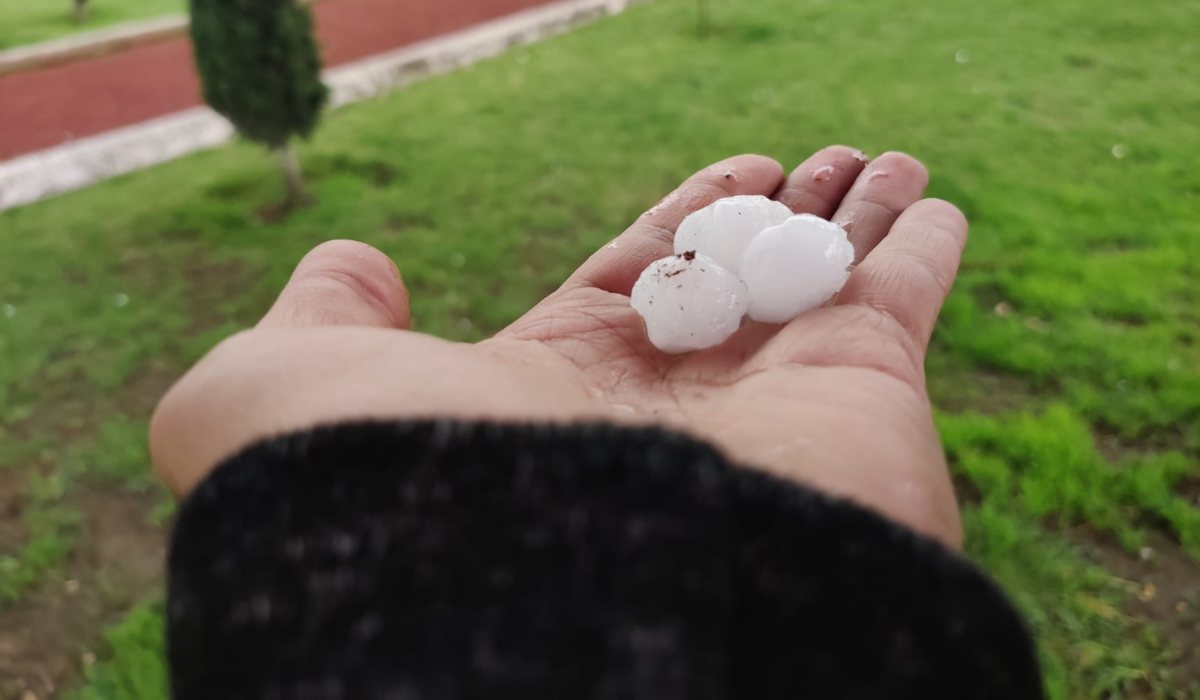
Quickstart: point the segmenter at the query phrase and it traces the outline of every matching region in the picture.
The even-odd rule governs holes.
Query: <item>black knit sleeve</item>
[[[402,699],[517,698],[698,700],[740,698],[1024,700],[1043,697],[1029,636],[1000,590],[973,566],[945,549],[869,511],[726,462],[715,450],[685,437],[663,431],[598,425],[561,427],[422,422],[342,425],[265,441],[222,464],[181,507],[169,559],[168,646],[174,696],[182,700],[226,698]]]

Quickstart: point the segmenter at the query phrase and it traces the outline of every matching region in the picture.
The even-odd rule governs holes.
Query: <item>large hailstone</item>
[[[737,276],[710,258],[691,251],[686,251],[681,254],[659,259],[645,269],[631,291],[631,305],[644,319],[651,344],[665,353],[681,353],[717,346],[738,330],[747,306],[746,286]]]
[[[792,217],[781,224],[764,230],[752,240],[745,249],[739,273],[748,291],[748,313],[752,320],[769,323],[785,323],[806,311],[820,306],[840,290],[849,276],[848,268],[854,259],[854,249],[842,227],[819,217],[805,214]]]
[[[720,199],[686,217],[678,227],[674,240],[674,253],[679,254],[691,251],[710,258],[730,272],[739,275],[744,250],[757,235],[765,229],[782,223],[792,216],[791,210],[784,204],[760,195],[742,195]]]

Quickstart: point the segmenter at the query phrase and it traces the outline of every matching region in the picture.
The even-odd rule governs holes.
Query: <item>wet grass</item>
[[[155,596],[131,610],[123,621],[106,631],[103,642],[115,655],[111,660],[89,667],[86,672],[86,685],[80,689],[65,693],[66,700],[133,700],[168,697],[168,676],[161,659],[165,641],[162,621],[163,605],[159,597]]]
[[[32,2],[28,0],[0,0],[0,50],[53,39],[72,34],[98,29],[122,22],[151,18],[185,11],[184,0],[88,0],[86,18],[81,22],[74,19],[72,0],[52,0]]]
[[[1137,589],[1111,575],[1071,539],[1084,526],[1135,557],[1148,532],[1165,533],[1176,546],[1200,555],[1200,520],[1191,490],[1200,457],[1200,175],[1193,158],[1200,150],[1200,47],[1188,30],[1200,24],[1200,2],[1159,3],[1152,13],[1130,4],[1017,0],[998,8],[957,0],[915,6],[892,0],[864,5],[822,0],[712,3],[710,32],[698,41],[692,2],[661,0],[582,31],[330,116],[303,154],[319,203],[278,223],[256,214],[283,195],[269,158],[251,146],[235,144],[0,217],[0,465],[50,477],[89,454],[82,472],[104,471],[121,489],[146,487],[140,421],[126,397],[148,373],[169,377],[230,331],[254,321],[307,248],[331,237],[361,238],[392,254],[406,275],[419,329],[456,338],[475,339],[510,320],[553,287],[571,268],[693,169],[734,152],[766,152],[790,165],[826,143],[843,142],[871,152],[903,148],[923,158],[933,174],[930,193],[959,203],[972,219],[972,239],[959,283],[939,326],[927,370],[946,445],[966,498],[970,553],[1001,580],[1036,626],[1053,698],[1188,698],[1198,671],[1179,664],[1179,647],[1138,612]],[[152,657],[118,637],[94,672]],[[0,545],[19,571],[30,565],[23,542]],[[37,565],[27,587],[53,576],[53,566]]]

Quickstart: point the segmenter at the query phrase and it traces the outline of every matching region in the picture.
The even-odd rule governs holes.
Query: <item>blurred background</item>
[[[1198,0],[1105,1],[1081,0],[876,0],[654,0],[632,4],[551,0],[316,0],[311,9],[315,44],[294,36],[287,50],[322,54],[331,97],[301,68],[288,78],[309,91],[309,108],[351,102],[332,111],[267,115],[268,128],[230,141],[230,127],[206,109],[180,0],[0,0],[0,230],[0,698],[164,698],[161,561],[174,505],[151,475],[144,442],[149,412],[171,381],[218,340],[256,321],[306,250],[335,236],[361,239],[391,254],[405,273],[418,330],[457,339],[481,339],[550,291],[586,256],[698,167],[738,151],[770,154],[791,167],[824,144],[911,152],[932,171],[930,194],[955,202],[972,220],[971,238],[960,279],[939,323],[928,364],[930,391],[966,514],[968,555],[999,579],[1035,627],[1052,699],[1200,699],[1200,9]],[[519,28],[476,54],[501,54],[449,73],[412,46],[480,25]],[[208,42],[236,58],[199,64],[214,75],[253,71],[254,52]],[[293,192],[264,144],[298,157],[303,189]],[[390,69],[363,72],[364,59],[391,55]],[[237,90],[223,96],[230,114],[239,111]]]

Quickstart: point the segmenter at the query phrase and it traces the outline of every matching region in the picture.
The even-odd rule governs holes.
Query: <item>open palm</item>
[[[258,327],[223,342],[179,382],[163,400],[152,424],[152,451],[161,475],[177,492],[186,493],[222,458],[250,443],[279,432],[350,419],[438,417],[528,421],[598,420],[662,424],[712,442],[735,460],[859,502],[953,545],[961,539],[957,510],[924,387],[923,361],[929,334],[954,276],[966,234],[966,221],[951,204],[919,199],[928,179],[921,164],[903,154],[886,154],[870,164],[855,150],[833,146],[816,154],[785,179],[779,164],[759,156],[739,156],[705,168],[588,260],[562,287],[497,336],[475,344],[454,343],[408,331],[408,295],[392,262],[365,245],[342,241],[321,246],[303,260],[285,291]],[[721,347],[682,356],[664,355],[651,346],[627,295],[646,264],[671,252],[673,232],[683,217],[718,198],[737,194],[773,195],[794,210],[833,218],[848,229],[859,263],[836,302],[779,327],[749,323]]]

